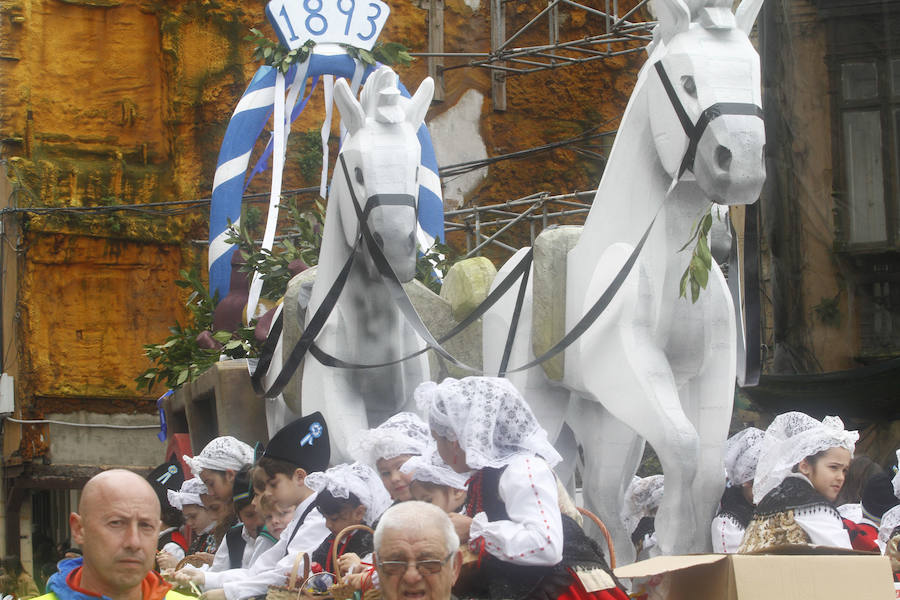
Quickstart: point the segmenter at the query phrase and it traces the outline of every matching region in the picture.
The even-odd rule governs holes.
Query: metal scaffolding
[[[642,51],[651,38],[651,32],[654,22],[634,20],[650,0],[640,0],[623,14],[619,14],[619,0],[596,0],[590,4],[568,0],[548,0],[547,5],[510,36],[506,36],[506,0],[491,0],[491,48],[489,52],[445,52],[443,44],[443,18],[444,0],[427,0],[429,13],[429,35],[428,52],[411,54],[428,59],[429,73],[437,82],[436,100],[443,100],[442,74],[446,71],[463,68],[485,68],[492,71],[492,93],[495,110],[506,110],[506,77],[590,62]],[[601,30],[594,35],[568,40],[561,39],[560,10],[572,12],[582,11],[588,15],[600,18]],[[527,46],[513,46],[514,42],[537,30],[546,21],[546,43]],[[453,64],[445,66],[444,60],[456,59]]]

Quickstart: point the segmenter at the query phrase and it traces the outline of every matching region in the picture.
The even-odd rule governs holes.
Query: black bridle
[[[686,170],[693,172],[695,158],[698,146],[704,132],[711,121],[723,115],[744,115],[755,116],[763,120],[763,113],[761,107],[753,103],[746,103],[730,102],[716,103],[703,110],[696,123],[692,123],[665,70],[662,61],[657,61],[654,66],[669,99],[689,142],[681,163],[677,177],[680,178]]]

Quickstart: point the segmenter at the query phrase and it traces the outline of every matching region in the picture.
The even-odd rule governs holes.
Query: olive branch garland
[[[279,43],[271,40],[260,29],[252,28],[244,40],[255,44],[254,59],[279,69],[285,75],[293,65],[305,62],[309,57],[315,44],[315,40],[308,40],[300,48],[289,50]],[[399,65],[408,66],[414,59],[405,46],[396,42],[377,42],[371,51],[347,45],[341,44],[349,56],[359,60],[366,65],[374,66],[379,62],[391,66]]]
[[[702,289],[706,289],[712,264],[712,257],[709,244],[708,237],[712,224],[711,204],[706,208],[705,215],[698,220],[693,227],[691,237],[678,251],[681,252],[688,248],[694,240],[696,240],[691,259],[680,281],[680,292],[679,297],[685,298],[687,294],[687,287],[690,286],[692,304],[696,303]]]

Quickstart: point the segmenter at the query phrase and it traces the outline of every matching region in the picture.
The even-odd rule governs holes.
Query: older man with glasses
[[[460,572],[461,556],[459,549],[459,539],[451,522],[446,513],[434,505],[416,501],[406,501],[393,506],[383,514],[375,531],[374,542],[376,567],[384,600],[450,600],[451,589]]]

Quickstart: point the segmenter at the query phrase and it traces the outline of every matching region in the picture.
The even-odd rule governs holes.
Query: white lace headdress
[[[840,418],[833,416],[826,416],[821,422],[803,412],[789,412],[777,416],[765,431],[754,481],[753,492],[754,503],[758,504],[769,492],[780,484],[804,458],[835,447],[841,447],[849,451],[852,457],[859,435],[857,431],[846,431]]]
[[[243,466],[254,463],[254,451],[252,447],[231,436],[221,436],[210,441],[196,457],[183,456],[184,462],[188,465],[195,476],[199,476],[202,470],[206,469],[220,471],[230,470],[239,471]]]
[[[181,487],[178,491],[172,490],[167,490],[167,495],[170,505],[174,508],[181,511],[184,506],[193,505],[203,506],[200,495],[208,492],[207,488],[199,478],[195,477],[184,481]]]
[[[658,508],[662,500],[664,491],[664,475],[658,474],[642,478],[635,476],[626,490],[623,509],[621,516],[629,535],[634,531],[642,518],[654,515],[654,510]]]
[[[372,525],[392,503],[392,499],[383,484],[378,474],[370,466],[356,462],[351,464],[341,464],[322,472],[314,472],[307,475],[305,479],[305,485],[316,492],[326,490],[336,498],[348,499],[350,493],[354,494],[357,498],[366,508],[364,520],[367,525]]]
[[[425,452],[433,440],[427,425],[419,416],[411,412],[402,412],[393,416],[377,427],[359,433],[350,447],[349,451],[354,460],[374,466],[379,459],[391,459],[401,455],[420,455]]]
[[[427,453],[421,456],[414,456],[401,466],[400,471],[412,475],[412,480],[440,485],[466,491],[469,474],[458,473],[445,464],[435,449],[430,449]]]
[[[881,520],[878,537],[880,541],[886,544],[889,541],[891,533],[900,525],[900,505],[898,505],[885,512]]]
[[[895,496],[900,500],[900,449],[896,450],[898,465],[898,469],[893,478],[892,483]]]
[[[435,435],[458,442],[466,454],[466,462],[471,469],[481,469],[485,467],[502,468],[518,455],[539,455],[552,467],[561,461],[561,457],[547,439],[547,432],[541,427],[527,403],[515,387],[507,379],[490,377],[468,377],[460,380],[448,378],[441,383],[425,382],[417,387],[414,394],[419,409],[428,414],[429,425]]]
[[[724,464],[728,481],[733,485],[737,486],[754,479],[764,436],[764,432],[756,427],[749,427],[732,436],[725,442],[724,457]]]

